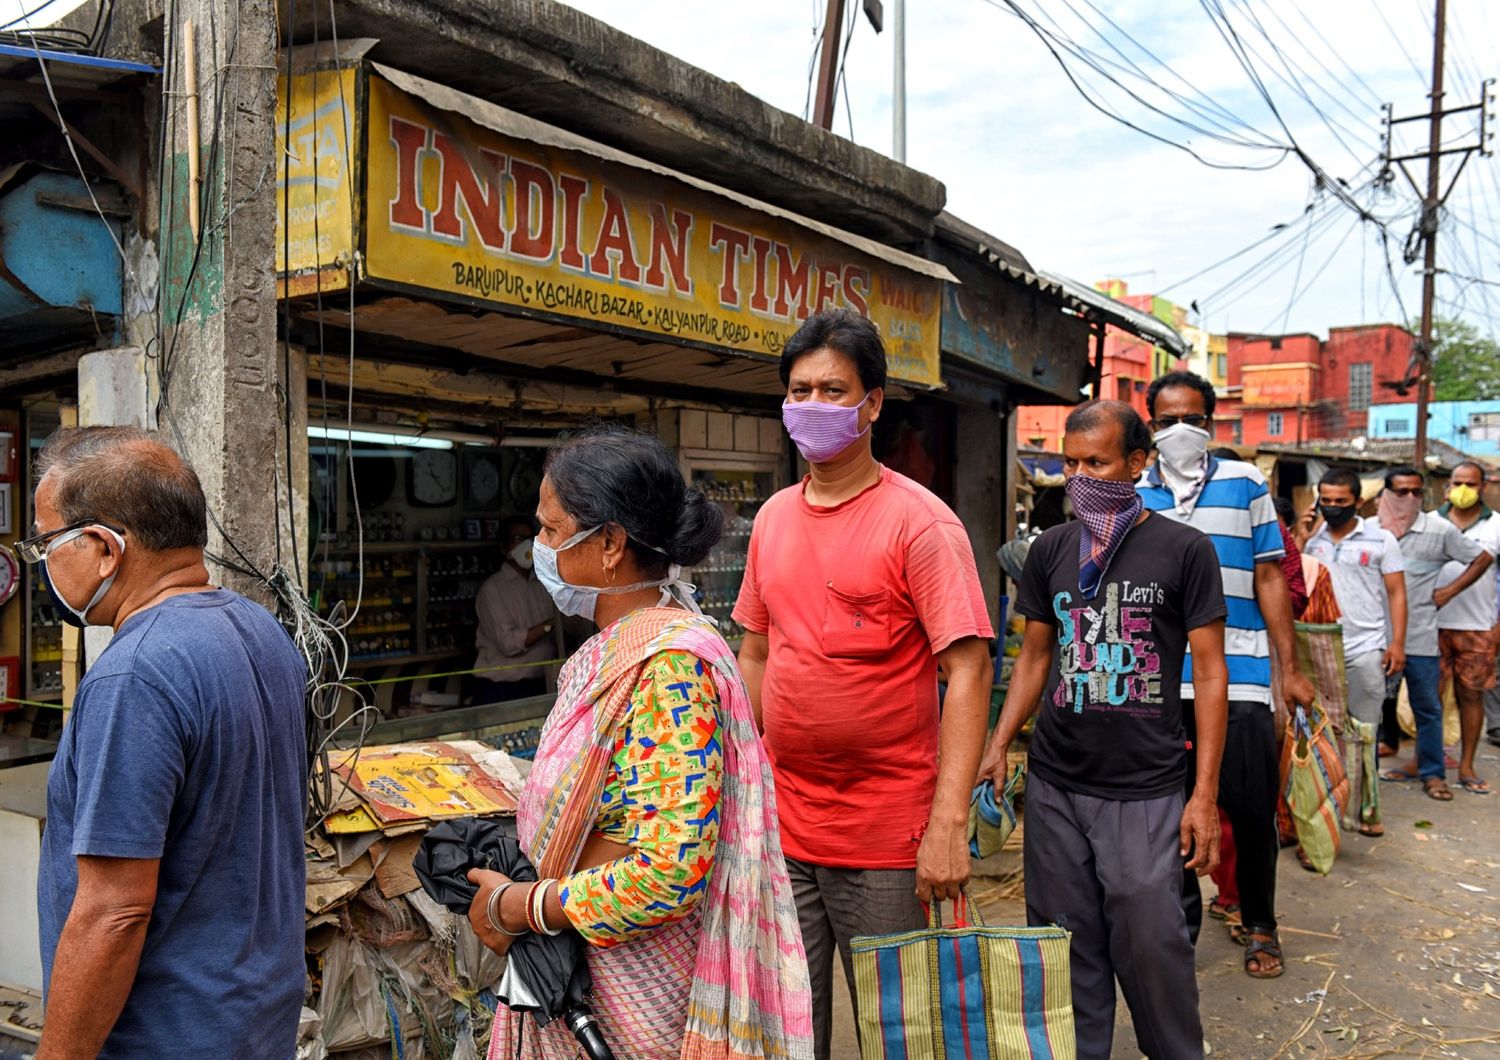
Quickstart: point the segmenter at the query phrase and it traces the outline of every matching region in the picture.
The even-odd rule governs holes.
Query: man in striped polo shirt
[[[1220,779],[1219,802],[1232,827],[1245,942],[1245,971],[1254,978],[1275,978],[1283,969],[1275,912],[1275,879],[1279,842],[1275,821],[1279,768],[1271,687],[1272,645],[1282,672],[1282,684],[1287,700],[1310,705],[1315,692],[1311,683],[1297,668],[1290,595],[1280,562],[1285,552],[1267,482],[1258,470],[1248,462],[1219,462],[1208,455],[1216,398],[1212,384],[1195,374],[1175,371],[1152,382],[1147,399],[1158,459],[1137,484],[1147,509],[1200,530],[1211,539],[1220,563],[1228,615],[1225,626],[1225,654],[1229,675],[1229,720]],[[1183,677],[1183,696],[1191,695],[1192,661],[1189,654]],[[1189,897],[1201,909],[1194,876]]]

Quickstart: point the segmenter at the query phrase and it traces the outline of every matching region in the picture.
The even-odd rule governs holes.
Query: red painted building
[[[1306,333],[1281,336],[1230,335],[1227,342],[1229,387],[1219,403],[1218,440],[1231,444],[1258,445],[1264,443],[1294,444],[1315,440],[1346,439],[1365,433],[1369,405],[1401,399],[1392,386],[1404,377],[1414,341],[1409,332],[1392,324],[1332,328],[1326,342]]]
[[[1386,404],[1414,400],[1414,396],[1403,396],[1394,389],[1405,377],[1413,353],[1414,337],[1409,331],[1391,324],[1330,328],[1329,338],[1323,345],[1321,397],[1325,404],[1325,439],[1353,438],[1367,432],[1367,410],[1373,404]]]

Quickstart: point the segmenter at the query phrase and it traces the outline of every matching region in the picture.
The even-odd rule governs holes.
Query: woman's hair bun
[[[720,540],[724,519],[723,511],[697,488],[686,486],[676,452],[656,436],[616,425],[596,428],[570,438],[549,454],[545,470],[561,505],[582,529],[612,522],[626,529],[630,549],[648,576],[664,576],[669,561],[690,567],[700,563]]]
[[[667,549],[672,562],[688,567],[695,566],[703,560],[721,539],[725,515],[719,505],[709,500],[700,488],[688,487],[685,491],[674,531]]]

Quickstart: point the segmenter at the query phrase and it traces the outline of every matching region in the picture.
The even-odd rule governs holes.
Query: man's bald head
[[[146,551],[158,552],[182,548],[204,548],[207,544],[207,518],[205,497],[197,475],[174,450],[151,433],[136,427],[60,428],[50,436],[40,452],[37,463],[38,491],[45,486],[50,492],[49,500],[64,524],[96,520],[125,528]]]

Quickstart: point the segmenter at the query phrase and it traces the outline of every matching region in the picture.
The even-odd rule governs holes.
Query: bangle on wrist
[[[511,931],[504,926],[499,914],[499,904],[504,893],[517,884],[515,881],[509,881],[493,889],[487,903],[486,915],[489,926],[498,933],[508,937],[519,937],[526,934],[526,930],[518,931]]]
[[[561,929],[552,929],[547,926],[545,919],[545,902],[549,887],[557,881],[548,879],[540,881],[534,885],[528,895],[528,923],[533,932],[554,936],[561,934]]]

